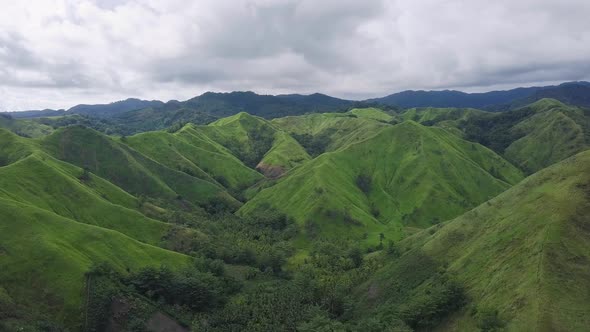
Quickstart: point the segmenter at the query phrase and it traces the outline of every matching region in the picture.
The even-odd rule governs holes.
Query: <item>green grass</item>
[[[392,286],[406,259],[420,255],[427,257],[411,269],[415,272],[442,265],[466,287],[470,300],[468,308],[451,318],[438,329],[444,331],[476,326],[475,318],[470,314],[474,308],[490,308],[499,310],[500,318],[507,323],[506,330],[511,331],[584,331],[590,323],[587,313],[590,309],[587,293],[590,288],[590,251],[588,221],[590,213],[590,152],[583,152],[529,177],[504,193],[455,219],[417,234],[404,240],[400,245],[406,252],[405,256],[382,269],[372,280],[361,287],[364,306],[386,299],[370,299],[367,292],[370,287],[373,293],[385,295]]]
[[[119,231],[146,243],[159,244],[163,235],[168,231],[170,225],[145,217],[134,209],[138,206],[136,198],[110,183],[92,174],[88,180],[82,181],[78,178],[82,173],[81,169],[75,166],[55,159],[41,151],[29,140],[8,134],[13,143],[6,146],[0,145],[0,156],[15,156],[15,151],[21,151],[20,159],[13,158],[11,163],[0,168],[0,197],[16,201],[37,207],[77,221]],[[3,142],[7,135],[4,131]]]
[[[241,214],[248,214],[270,206],[293,217],[301,224],[311,221],[319,227],[324,235],[335,236],[359,236],[369,232],[369,242],[375,242],[375,234],[386,231],[394,238],[402,237],[401,226],[416,226],[423,227],[452,218],[507,189],[522,179],[522,174],[514,166],[481,145],[464,141],[443,129],[424,127],[412,121],[382,129],[373,137],[330,153],[326,153],[294,170],[275,185],[264,189],[237,211]],[[370,185],[364,191],[356,184],[360,176],[368,177]]]
[[[211,182],[220,183],[230,189],[235,190],[241,189],[249,186],[261,179],[262,175],[246,166],[226,148],[210,138],[194,125],[188,124],[175,133],[161,132],[150,132],[135,135],[127,138],[127,144],[138,151],[163,164],[173,169],[182,171]]]
[[[392,120],[393,120],[393,116],[377,108],[354,108],[347,113],[352,114],[353,114],[360,118],[366,118],[375,120],[380,121],[388,122]]]
[[[53,128],[49,126],[45,125],[33,120],[15,119],[10,118],[0,115],[0,127],[11,131],[21,136],[37,138],[40,137],[45,136],[53,132]]]
[[[375,109],[355,109],[355,117],[351,117],[350,114],[334,113],[312,114],[300,116],[291,116],[272,120],[272,123],[279,128],[293,135],[308,135],[319,140],[323,144],[325,144],[325,151],[333,151],[353,143],[359,142],[375,135],[382,129],[390,125],[375,120],[371,117],[379,117],[383,118],[390,115]]]
[[[400,115],[403,120],[411,120],[420,123],[438,123],[448,121],[454,121],[465,120],[475,116],[480,116],[483,114],[490,114],[480,110],[469,108],[441,108],[427,107],[425,108],[414,108],[406,110]]]
[[[122,274],[147,266],[158,266],[165,264],[176,269],[187,265],[191,262],[189,257],[145,244],[139,242],[118,232],[76,222],[39,208],[10,200],[0,198],[0,267],[0,283],[13,303],[26,312],[24,319],[29,321],[41,317],[49,317],[53,320],[63,322],[74,330],[81,330],[84,316],[85,274],[95,264],[106,263]]]
[[[505,153],[507,158],[528,172],[534,172],[564,159],[579,152],[590,148],[590,118],[579,108],[567,106],[555,100],[549,99],[543,99],[526,107],[534,110],[534,115],[520,122],[510,129],[511,131],[522,137],[515,141],[506,148]]]
[[[137,151],[94,130],[79,126],[71,126],[60,129],[43,139],[40,143],[44,150],[59,159],[80,167],[86,167],[92,172],[120,187],[134,195],[143,195],[156,198],[175,199],[180,197],[192,203],[200,204],[205,203],[215,198],[221,197],[229,203],[237,206],[239,203],[234,199],[219,185],[165,166],[143,155]]]
[[[292,137],[288,134],[282,131],[277,131],[272,146],[257,165],[257,168],[268,177],[274,177],[282,175],[286,171],[303,164],[311,159],[311,158],[304,148]]]

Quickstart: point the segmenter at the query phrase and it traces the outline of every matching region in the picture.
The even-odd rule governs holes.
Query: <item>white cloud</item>
[[[151,99],[186,99],[205,91],[253,90],[261,93],[320,92],[353,98],[371,97],[411,88],[457,88],[482,89],[493,86],[505,87],[552,81],[589,79],[590,72],[590,2],[583,0],[500,0],[496,1],[396,0],[339,0],[202,0],[198,1],[114,0],[5,0],[0,11],[0,109],[61,108],[84,102],[106,102],[132,96]]]

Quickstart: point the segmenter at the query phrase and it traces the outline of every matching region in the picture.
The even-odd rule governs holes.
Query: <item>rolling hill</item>
[[[339,112],[300,114],[270,120],[238,110],[243,102],[269,117],[279,103],[299,103],[302,109],[324,102],[338,108],[341,102],[318,95],[261,96],[236,93],[205,96],[200,102],[216,106],[203,113],[209,124],[180,124],[168,117],[175,125],[167,129],[114,137],[84,126],[67,124],[81,120],[108,127],[112,121],[77,115],[46,120],[22,120],[0,115],[0,161],[0,330],[94,330],[95,323],[122,319],[127,329],[166,331],[172,326],[154,327],[153,316],[182,330],[189,326],[196,330],[342,330],[459,331],[584,330],[587,324],[590,246],[587,242],[590,202],[590,150],[589,112],[549,98],[512,110],[495,114],[470,108],[415,108],[397,110],[368,107]],[[142,316],[126,316],[125,307],[109,296],[100,299],[102,308],[87,327],[87,304],[94,301],[89,288],[105,286],[140,307],[147,306]],[[160,107],[176,107],[183,102],[171,102],[157,107],[116,114],[144,114],[148,128]],[[89,282],[98,266],[113,270]],[[196,116],[195,108],[185,108],[187,116]],[[226,117],[212,116],[217,106]],[[523,180],[523,173],[535,173]]]
[[[411,121],[382,129],[372,137],[332,152],[323,154],[293,171],[273,186],[263,190],[241,208],[237,213],[244,215],[272,207],[295,218],[297,222],[311,229],[315,227],[324,236],[359,236],[366,232],[377,234],[385,228],[394,228],[389,232],[395,237],[402,236],[400,226],[413,226],[424,227],[456,216],[505,190],[522,178],[521,173],[513,166],[489,150],[477,144],[464,141],[442,129],[425,127]]]
[[[479,142],[504,156],[527,172],[531,173],[564,159],[578,152],[588,149],[590,142],[590,117],[587,112],[579,108],[566,105],[554,99],[543,99],[515,110],[498,114],[483,113],[458,123],[458,128],[464,132],[467,139]]]
[[[235,115],[218,120],[206,126],[196,127],[211,139],[219,143],[230,151],[248,166],[259,169],[268,174],[280,175],[291,168],[310,159],[306,151],[293,139],[289,135],[277,128],[271,123],[264,119],[242,112]]]
[[[166,224],[146,217],[135,210],[138,206],[137,199],[126,192],[99,177],[89,174],[87,179],[80,180],[83,170],[73,165],[56,160],[39,149],[33,141],[19,137],[5,131],[0,130],[0,161],[0,198],[14,201],[39,208],[76,221],[115,230],[139,240],[150,244],[159,245],[170,226]]]
[[[452,276],[465,287],[469,300],[465,307],[432,330],[441,331],[457,331],[476,330],[486,323],[504,327],[506,331],[583,331],[590,323],[585,313],[589,310],[588,294],[590,275],[590,245],[587,240],[590,210],[590,152],[582,152],[535,174],[493,199],[455,219],[421,232],[402,241],[400,246],[405,253],[382,269],[358,290],[362,305],[358,308],[365,314],[374,309],[378,316],[403,311],[400,299],[418,295],[441,271]]]
[[[391,115],[376,109],[354,109],[347,113],[326,113],[312,114],[300,116],[290,116],[271,120],[273,124],[290,134],[302,144],[311,155],[316,156],[327,151],[332,151],[348,145],[352,143],[361,141],[374,135],[387,126],[382,120],[393,119]],[[381,120],[376,122],[375,118]]]
[[[175,133],[161,132],[150,132],[138,134],[127,138],[127,144],[136,150],[171,168],[185,172],[224,186],[229,189],[236,191],[244,189],[262,178],[261,174],[246,166],[225,147],[211,139],[195,125],[188,124]]]
[[[42,140],[41,145],[47,152],[59,159],[80,167],[85,168],[134,195],[143,195],[155,198],[162,198],[170,200],[183,199],[194,204],[202,204],[214,199],[224,199],[228,205],[236,206],[240,204],[234,199],[219,185],[197,177],[189,175],[181,171],[169,168],[147,157],[123,144],[91,129],[79,126],[71,126],[69,127],[61,128]]]
[[[44,136],[49,134],[53,132],[53,128],[49,126],[30,120],[12,118],[10,115],[4,114],[0,114],[0,127],[13,132],[20,136],[27,137],[31,137],[35,138]]]
[[[0,210],[2,214],[0,221],[0,292],[2,296],[0,303],[0,311],[7,315],[0,318],[0,328],[16,330],[37,320],[59,321],[76,330],[82,330],[83,326],[86,274],[92,267],[101,264],[107,264],[120,273],[128,273],[146,266],[159,267],[163,262],[176,269],[190,265],[190,257],[145,244],[118,232],[95,226],[79,223],[46,210],[0,197]],[[103,216],[109,215],[107,210]]]

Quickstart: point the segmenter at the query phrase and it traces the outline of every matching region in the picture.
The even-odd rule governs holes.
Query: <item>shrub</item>
[[[358,188],[366,194],[368,194],[371,190],[371,179],[368,175],[364,174],[359,174],[356,179],[355,182]]]

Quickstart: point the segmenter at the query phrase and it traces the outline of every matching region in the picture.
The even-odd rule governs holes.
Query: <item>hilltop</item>
[[[451,275],[466,288],[470,300],[462,310],[446,319],[434,330],[441,331],[454,331],[475,330],[483,324],[495,324],[488,326],[505,326],[507,331],[535,330],[540,331],[558,330],[581,331],[589,324],[586,314],[588,307],[587,294],[590,272],[587,262],[590,257],[590,246],[587,240],[590,193],[587,186],[590,182],[590,152],[583,152],[534,174],[504,193],[455,219],[423,231],[402,241],[399,245],[405,253],[383,268],[369,281],[359,288],[362,303],[369,306],[378,316],[399,308],[399,300],[411,295],[418,296],[441,270]],[[395,287],[396,279],[407,284]],[[407,276],[409,268],[416,272],[411,277]]]
[[[270,206],[291,216],[307,228],[318,228],[307,233],[318,233],[329,236],[360,236],[365,232],[377,234],[387,228],[393,228],[392,237],[399,238],[402,234],[400,226],[427,226],[454,217],[501,192],[520,180],[522,175],[515,167],[489,150],[477,144],[464,141],[442,129],[425,127],[413,122],[405,122],[381,130],[374,136],[332,152],[323,154],[293,171],[275,185],[263,190],[239,210],[239,214],[247,214]]]

